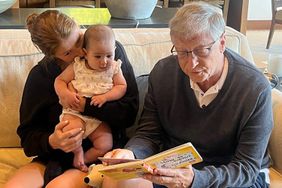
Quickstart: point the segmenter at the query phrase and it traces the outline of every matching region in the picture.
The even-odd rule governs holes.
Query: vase
[[[105,3],[112,17],[116,18],[125,19],[145,19],[150,17],[157,3],[157,0],[105,0]]]

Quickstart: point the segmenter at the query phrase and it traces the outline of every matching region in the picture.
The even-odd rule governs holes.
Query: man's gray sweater
[[[224,85],[214,100],[205,108],[201,108],[198,104],[193,91],[190,86],[189,77],[184,74],[180,68],[176,56],[170,56],[161,60],[156,64],[149,77],[149,87],[146,97],[143,111],[136,134],[128,143],[126,147],[134,152],[136,158],[144,158],[159,152],[187,142],[191,142],[199,152],[203,158],[203,162],[193,166],[193,169],[195,174],[192,186],[197,188],[218,187],[249,187],[254,183],[261,168],[267,168],[271,162],[267,151],[267,147],[273,124],[271,100],[271,90],[270,85],[262,73],[252,65],[237,54],[227,49],[224,53],[228,60],[228,73]]]

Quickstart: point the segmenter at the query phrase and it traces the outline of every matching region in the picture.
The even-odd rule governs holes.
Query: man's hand
[[[163,185],[169,188],[185,188],[190,187],[193,181],[194,177],[194,173],[191,165],[190,165],[185,168],[175,169],[162,168],[157,168],[153,170],[152,174],[147,174],[143,176],[143,178],[157,184]]]

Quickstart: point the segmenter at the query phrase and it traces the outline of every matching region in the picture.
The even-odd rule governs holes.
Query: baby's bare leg
[[[102,156],[107,152],[111,150],[113,145],[113,141],[110,127],[104,122],[103,122],[87,137],[92,141],[93,145],[94,146],[87,151],[86,151],[84,160],[86,164],[87,163],[90,163],[96,161],[98,157]]]
[[[69,123],[65,128],[64,126],[63,132],[76,128],[83,128],[81,129],[85,130],[85,123],[82,119],[77,116],[70,114],[64,114],[62,118],[62,121],[68,120],[69,122]],[[87,172],[88,169],[86,165],[85,166],[84,158],[84,154],[82,146],[81,146],[71,152],[75,153],[74,154],[73,166],[76,168],[77,168],[84,172]]]
[[[79,117],[78,116],[66,113],[64,113],[62,117],[61,121],[65,121],[68,120],[69,122],[69,124],[63,128],[63,132],[64,132],[77,128],[82,128],[80,129],[85,130],[85,122]]]

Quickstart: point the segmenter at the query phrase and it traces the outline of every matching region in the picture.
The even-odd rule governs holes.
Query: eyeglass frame
[[[173,45],[170,51],[172,55],[177,55],[179,58],[180,56],[184,57],[188,57],[190,53],[195,56],[200,58],[203,57],[203,58],[209,56],[209,55],[214,44],[222,37],[224,33],[219,37],[219,38],[208,44],[204,45],[201,47],[197,47],[194,49],[190,51],[178,51],[175,49],[175,45]],[[200,55],[195,54],[194,50],[204,50],[202,49],[207,49],[208,51],[207,55],[202,56]],[[185,53],[185,55],[181,55],[179,56],[179,52],[181,53]]]

